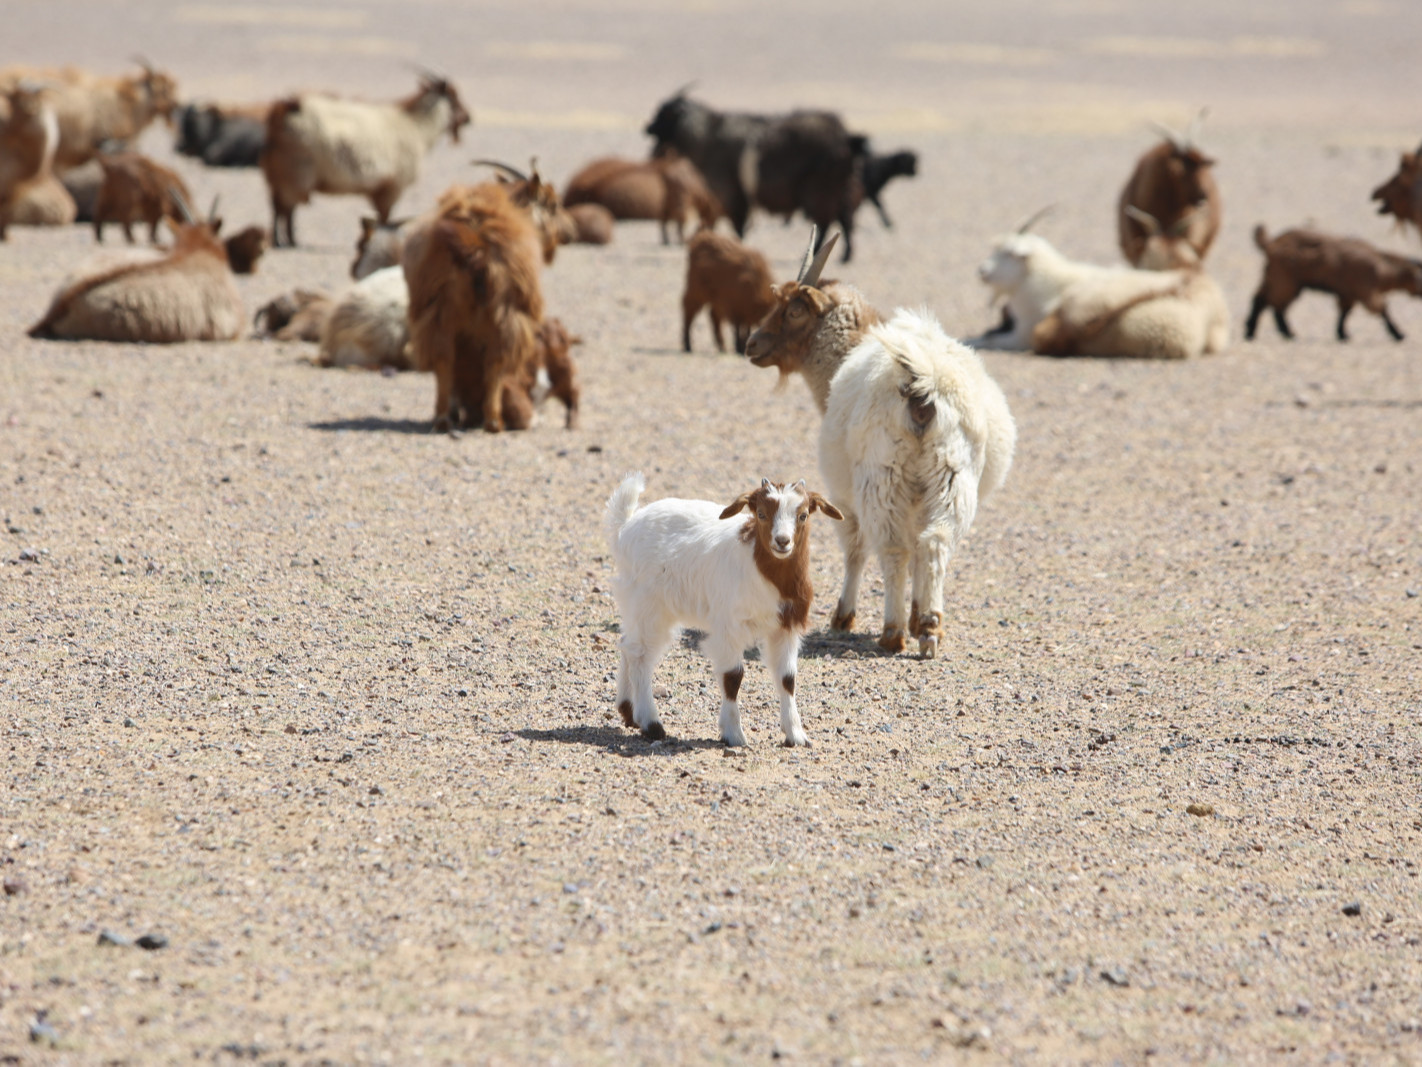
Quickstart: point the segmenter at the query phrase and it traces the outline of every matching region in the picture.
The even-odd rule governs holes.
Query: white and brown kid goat
[[[813,592],[809,572],[809,515],[817,510],[838,521],[843,515],[801,480],[787,487],[766,480],[725,507],[709,501],[668,498],[637,508],[646,481],[640,473],[628,474],[606,504],[605,527],[617,570],[612,587],[621,613],[622,638],[617,687],[618,708],[625,723],[653,741],[666,736],[653,699],[652,672],[672,642],[678,625],[706,630],[705,647],[723,689],[719,723],[721,739],[729,746],[745,746],[737,699],[744,672],[743,649],[760,644],[779,691],[782,729],[787,747],[808,745],[794,699],[799,642],[806,628]]]

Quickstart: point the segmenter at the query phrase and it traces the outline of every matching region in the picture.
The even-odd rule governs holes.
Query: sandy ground
[[[306,346],[251,342],[154,348],[30,342],[24,335],[60,277],[93,247],[89,231],[16,231],[0,250],[0,855],[0,1063],[897,1062],[1416,1062],[1422,1058],[1422,626],[1420,306],[1394,296],[1404,344],[1359,310],[1350,345],[1332,341],[1332,303],[1314,295],[1295,306],[1296,343],[1273,335],[1185,366],[988,354],[1020,425],[1016,466],[953,563],[945,658],[879,655],[875,567],[854,636],[825,630],[842,566],[827,522],[814,528],[816,602],[797,687],[812,749],[783,750],[769,680],[753,662],[742,691],[749,750],[720,748],[710,668],[689,637],[658,672],[670,742],[649,745],[622,728],[612,708],[617,620],[599,514],[624,471],[644,470],[649,493],[728,500],[763,476],[818,479],[809,393],[730,356],[676,351],[683,256],[646,225],[625,225],[607,249],[565,248],[545,277],[549,306],[583,336],[584,426],[567,433],[552,412],[526,434],[430,436],[431,379],[315,369]],[[1157,118],[1180,126],[1206,102],[1227,224],[1210,262],[1240,323],[1260,267],[1249,229],[1313,222],[1415,253],[1418,242],[1374,217],[1366,196],[1416,139],[1415,8],[1401,2],[879,5],[699,3],[220,5],[18,0],[0,58],[118,69],[136,49],[173,70],[191,95],[251,99],[309,85],[380,96],[406,91],[410,58],[450,72],[477,117],[463,146],[440,145],[402,206],[417,210],[482,156],[528,160],[559,180],[592,155],[646,151],[638,126],[677,84],[731,107],[839,106],[883,148],[916,147],[922,177],[889,187],[892,232],[867,213],[850,279],[883,307],[928,305],[960,336],[992,319],[972,270],[993,237],[1047,202],[1059,205],[1042,232],[1074,256],[1114,259],[1114,196]],[[271,256],[241,287],[249,309],[295,284],[341,286],[362,205],[328,198],[300,212],[304,248]],[[196,192],[220,192],[231,225],[266,220],[261,178],[177,162]],[[762,218],[750,236],[790,276],[804,233]],[[104,933],[168,938],[158,950],[98,944]],[[167,133],[151,130],[144,147],[170,159]]]

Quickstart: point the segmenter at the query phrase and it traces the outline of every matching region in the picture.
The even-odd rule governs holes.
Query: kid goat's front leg
[[[709,640],[707,650],[718,683],[723,691],[719,721],[720,736],[723,742],[732,747],[745,746],[746,742],[741,723],[738,702],[738,692],[744,676],[742,652],[734,643],[718,635]]]
[[[799,635],[789,630],[776,629],[766,641],[769,666],[780,694],[781,722],[786,747],[808,746],[809,742],[802,726],[795,700],[795,690],[799,641]]]

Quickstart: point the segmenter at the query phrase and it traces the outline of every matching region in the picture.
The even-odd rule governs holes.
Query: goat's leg
[[[1390,334],[1396,341],[1400,341],[1404,340],[1404,335],[1396,325],[1389,315],[1385,306],[1380,309],[1378,313]]]
[[[692,352],[691,337],[691,328],[692,324],[704,305],[697,295],[688,290],[683,296],[683,332],[682,339],[684,351],[688,353]]]
[[[1255,294],[1250,311],[1245,323],[1244,336],[1245,340],[1254,340],[1258,321],[1267,305],[1265,294],[1261,291]]]
[[[1273,315],[1276,326],[1279,332],[1284,338],[1292,340],[1294,335],[1285,318],[1286,306],[1278,306],[1273,308]]]
[[[632,725],[640,729],[643,736],[650,740],[663,740],[667,734],[657,714],[652,687],[652,673],[670,643],[670,633],[659,634],[655,637],[647,637],[643,628],[634,623],[624,635],[621,644],[625,666],[625,677],[619,680],[619,692],[625,685],[632,702]]]
[[[857,602],[866,556],[863,536],[856,515],[842,507],[844,519],[836,526],[844,554],[845,577],[841,592],[831,624],[831,630],[850,631],[854,627]]]
[[[719,728],[721,740],[729,747],[741,747],[746,745],[738,704],[738,694],[744,675],[741,649],[721,635],[717,634],[709,637],[706,649],[723,694],[719,717]]]
[[[718,352],[724,353],[726,351],[722,327],[722,319],[713,303],[710,310],[710,314],[713,336]]]
[[[905,601],[909,563],[908,552],[899,545],[888,545],[880,554],[885,590],[883,629],[877,644],[888,652],[895,653],[905,649]]]
[[[797,709],[794,695],[796,678],[799,641],[799,635],[781,628],[771,633],[766,642],[767,661],[780,695],[781,726],[784,734],[786,747],[803,747],[809,745]]]
[[[121,224],[122,231],[124,235],[126,242],[131,245],[135,243],[135,239],[132,230],[132,222],[128,219],[124,219]]]
[[[937,533],[927,533],[920,541],[915,554],[914,605],[917,613],[916,626],[912,626],[910,632],[918,638],[920,655],[926,659],[935,658],[944,635],[943,620],[944,589],[952,548],[948,539]]]
[[[1349,337],[1346,331],[1346,321],[1353,307],[1353,303],[1340,296],[1338,300],[1339,313],[1336,326],[1336,336],[1339,341],[1348,341]]]
[[[387,182],[378,186],[368,196],[381,224],[388,223],[393,208],[401,193],[401,189],[393,183]]]

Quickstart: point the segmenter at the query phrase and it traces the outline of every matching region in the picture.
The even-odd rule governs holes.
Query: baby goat
[[[94,206],[93,225],[97,242],[102,242],[104,225],[111,222],[120,224],[127,242],[134,243],[132,225],[137,222],[147,223],[150,243],[157,243],[160,223],[166,218],[176,223],[184,219],[178,201],[191,202],[191,195],[182,179],[172,170],[138,153],[119,152],[97,156],[104,171]]]
[[[627,727],[638,727],[649,740],[666,737],[653,700],[652,673],[672,641],[678,624],[707,630],[707,652],[723,687],[719,735],[728,746],[746,745],[736,698],[744,674],[742,651],[753,644],[762,644],[780,692],[781,724],[787,746],[809,745],[795,705],[794,690],[800,637],[806,629],[813,592],[809,572],[809,515],[817,510],[838,521],[842,514],[800,480],[789,487],[763,479],[758,489],[744,493],[724,508],[714,502],[667,498],[637,509],[646,482],[640,473],[629,474],[608,499],[604,524],[618,572],[612,584],[623,622],[617,689],[618,708]],[[750,512],[744,520],[734,518],[744,510]]]
[[[1278,331],[1287,339],[1294,338],[1285,317],[1287,309],[1305,288],[1335,294],[1339,310],[1336,332],[1339,341],[1349,340],[1344,323],[1357,302],[1381,318],[1390,335],[1399,342],[1405,337],[1387,313],[1385,297],[1390,290],[1401,290],[1422,297],[1422,263],[1377,249],[1361,239],[1336,237],[1305,229],[1288,230],[1271,239],[1262,225],[1255,227],[1254,240],[1266,257],[1265,271],[1245,325],[1245,339],[1253,339],[1259,318],[1266,306],[1272,309]]]
[[[736,352],[743,354],[750,331],[776,306],[771,273],[763,255],[742,245],[734,238],[704,230],[694,235],[688,245],[688,265],[683,301],[683,346],[686,353],[691,351],[691,324],[701,310],[709,304],[713,335],[718,351],[725,352],[721,322],[728,321],[733,329]]]

